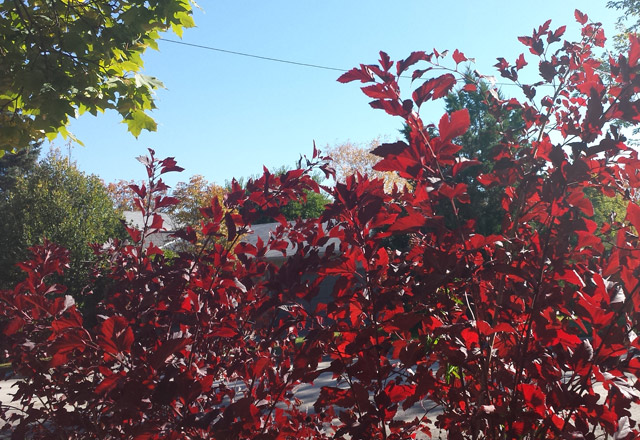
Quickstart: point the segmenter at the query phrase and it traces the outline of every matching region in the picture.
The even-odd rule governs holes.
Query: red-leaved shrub
[[[474,176],[483,186],[501,188],[505,213],[500,234],[485,236],[476,232],[474,221],[458,217],[458,207],[468,201],[467,185],[455,179],[458,172],[480,170],[474,158],[460,157],[456,141],[471,125],[466,109],[443,115],[436,126],[425,125],[419,115],[420,104],[446,96],[464,76],[457,69],[468,60],[462,53],[417,52],[395,63],[383,52],[377,65],[361,65],[340,77],[339,82],[361,81],[373,107],[403,119],[411,131],[407,141],[383,144],[373,152],[381,158],[375,169],[396,172],[412,185],[385,194],[383,181],[355,175],[329,189],[334,197],[321,218],[287,223],[278,211],[284,204],[320,187],[309,175],[317,169],[332,173],[318,150],[296,170],[280,175],[266,174],[242,187],[235,182],[221,207],[217,199],[202,209],[206,242],[196,251],[169,259],[147,239],[162,227],[162,218],[154,211],[177,201],[163,195],[162,173],[179,170],[173,159],[144,158],[150,183],[133,189],[147,222],[142,232],[130,228],[131,244],[114,242],[97,249],[101,264],[94,277],[103,290],[90,326],[61,286],[47,284],[47,276],[65,269],[66,252],[50,242],[33,249],[33,258],[22,265],[27,279],[12,290],[0,292],[1,343],[20,378],[13,407],[0,409],[14,438],[253,439],[309,438],[402,439],[428,435],[437,427],[450,438],[593,438],[604,433],[619,439],[638,438],[640,431],[629,410],[638,399],[639,341],[634,332],[640,317],[640,207],[637,203],[640,164],[637,151],[627,145],[616,124],[635,124],[640,118],[640,42],[632,36],[629,53],[601,61],[591,51],[605,42],[601,28],[576,11],[583,37],[576,43],[561,40],[565,27],[552,30],[548,21],[530,36],[519,38],[539,60],[540,82],[522,85],[517,76],[527,63],[522,55],[512,63],[499,59],[499,74],[521,87],[524,98],[503,100],[496,92],[486,95],[487,108],[498,118],[507,110],[521,113],[524,126],[504,133],[495,147],[492,172]],[[586,189],[628,199],[627,218],[597,225]],[[265,213],[281,222],[269,241],[250,244],[243,240],[257,216]],[[299,386],[320,379],[324,385],[312,402],[300,401]],[[397,79],[410,74],[418,85],[409,99],[401,97]],[[188,228],[177,235],[195,244],[196,234]],[[286,256],[281,265],[266,257],[271,250]],[[441,207],[448,206],[455,222],[445,221]],[[407,244],[393,247],[394,239]]]

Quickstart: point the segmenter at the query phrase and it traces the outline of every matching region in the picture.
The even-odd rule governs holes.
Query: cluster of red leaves
[[[461,79],[456,66],[468,59],[459,51],[453,52],[454,69],[442,67],[447,54],[416,52],[395,64],[382,52],[379,65],[362,65],[340,77],[341,82],[360,80],[372,106],[404,119],[410,128],[410,141],[385,144],[373,151],[382,158],[375,169],[400,173],[413,186],[385,194],[383,182],[356,175],[332,188],[333,199],[321,219],[282,223],[268,242],[246,243],[241,239],[262,212],[279,219],[279,207],[319,187],[309,175],[316,168],[331,172],[317,150],[304,168],[276,176],[266,173],[243,189],[235,183],[221,206],[216,198],[202,211],[207,239],[200,250],[167,260],[161,250],[144,242],[163,225],[154,209],[176,202],[163,196],[161,174],[178,169],[172,159],[144,158],[150,180],[148,186],[133,188],[148,225],[141,231],[129,229],[133,244],[113,243],[97,250],[107,268],[108,292],[98,307],[98,324],[89,326],[62,287],[46,284],[46,276],[64,269],[65,251],[49,243],[34,249],[33,259],[23,265],[27,278],[12,291],[0,291],[2,342],[20,376],[13,415],[4,406],[0,412],[14,438],[240,438],[273,439],[300,438],[405,439],[428,433],[435,426],[452,438],[593,438],[602,431],[619,439],[638,438],[640,430],[628,409],[639,400],[638,385],[640,340],[634,335],[640,319],[640,206],[632,199],[640,185],[638,153],[626,146],[614,123],[640,121],[640,43],[632,37],[629,54],[609,59],[605,70],[591,52],[605,40],[600,28],[577,11],[583,39],[559,44],[565,28],[550,31],[548,22],[522,41],[539,59],[540,83],[520,85],[517,75],[527,64],[522,55],[513,65],[501,58],[497,66],[502,76],[521,86],[526,100],[502,100],[494,93],[486,99],[496,118],[512,110],[521,112],[525,127],[505,134],[495,149],[493,172],[476,177],[483,185],[502,187],[505,214],[500,235],[483,236],[475,232],[473,220],[447,224],[437,209],[447,202],[455,215],[459,204],[469,202],[466,185],[453,180],[459,171],[477,162],[460,157],[456,139],[470,127],[467,110],[444,115],[436,127],[424,126],[418,111],[421,103],[444,97]],[[629,199],[627,218],[611,224],[596,225],[586,187]],[[315,381],[322,374],[331,374],[336,383],[322,388],[311,409],[303,409],[295,387]],[[411,74],[420,83],[410,99],[401,99],[397,78],[418,62],[428,65]],[[278,266],[265,256],[275,249],[288,257]],[[421,417],[406,418],[402,412],[423,404]],[[393,237],[409,237],[407,247],[390,248]],[[186,229],[180,238],[195,243],[195,233]],[[536,101],[536,92],[549,93]],[[445,70],[425,80],[422,76]]]

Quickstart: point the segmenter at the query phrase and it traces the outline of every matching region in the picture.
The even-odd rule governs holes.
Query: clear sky
[[[356,83],[344,85],[335,81],[341,72],[291,65],[194,48],[161,41],[159,52],[149,50],[145,57],[145,73],[160,78],[167,88],[157,93],[157,109],[152,114],[158,123],[158,132],[143,134],[136,140],[114,114],[85,115],[72,123],[71,130],[86,145],[72,147],[72,158],[83,171],[98,175],[106,181],[144,178],[144,169],[134,158],[154,147],[159,157],[174,156],[185,172],[166,179],[169,184],[187,180],[191,174],[202,174],[211,182],[223,183],[231,178],[258,174],[263,167],[292,166],[301,154],[311,154],[314,139],[319,148],[348,140],[363,144],[379,136],[396,139],[402,121],[372,108]],[[593,20],[602,22],[609,37],[615,34],[614,23],[618,13],[605,8],[606,0],[473,1],[469,0],[447,1],[415,0],[399,1],[353,1],[335,0],[313,1],[254,0],[224,1],[201,0],[202,11],[195,12],[196,29],[186,30],[181,41],[268,57],[345,69],[376,62],[379,50],[384,50],[395,60],[406,58],[413,50],[458,49],[476,60],[475,68],[485,74],[495,74],[495,59],[501,56],[512,62],[522,51],[532,66],[535,58],[517,40],[517,36],[531,34],[533,28],[550,18],[554,29],[564,24],[569,25],[565,37],[572,40],[580,38],[572,11],[577,7]],[[440,118],[442,109],[432,109],[423,119],[434,121]],[[400,83],[409,96],[410,81]],[[66,150],[60,138],[53,142]],[[509,95],[512,88],[504,87],[502,91]],[[169,33],[165,38],[178,39]]]

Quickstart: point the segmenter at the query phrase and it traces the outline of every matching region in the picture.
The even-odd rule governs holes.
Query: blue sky
[[[349,140],[363,144],[379,136],[395,139],[402,121],[371,108],[356,83],[344,85],[337,82],[338,72],[272,62],[183,46],[160,41],[160,51],[149,51],[145,56],[145,73],[160,78],[167,88],[157,93],[157,109],[152,114],[158,123],[158,132],[143,134],[136,140],[114,114],[87,115],[72,123],[71,130],[86,146],[73,146],[72,157],[83,171],[98,175],[106,181],[144,178],[144,169],[134,158],[154,147],[159,157],[174,156],[185,171],[165,179],[170,184],[187,180],[191,174],[202,174],[211,182],[223,183],[231,178],[251,175],[261,172],[262,167],[292,166],[301,154],[311,154],[314,139],[319,148]],[[201,0],[203,10],[195,13],[196,29],[185,30],[184,42],[306,63],[349,69],[361,63],[375,63],[380,50],[387,51],[393,60],[404,58],[414,50],[457,49],[476,59],[475,68],[485,74],[495,74],[496,56],[512,60],[527,49],[517,41],[517,36],[531,34],[532,29],[552,18],[552,29],[567,23],[566,37],[573,40],[579,37],[573,11],[577,7],[592,19],[603,23],[609,38],[615,34],[614,23],[618,13],[605,8],[605,0],[513,2],[491,0],[447,2],[425,0],[352,2],[341,0],[308,1],[250,0],[217,2]],[[443,109],[435,107],[421,113],[426,121],[438,120]],[[400,84],[408,96],[411,83],[407,80]],[[535,57],[525,54],[531,68]],[[58,139],[53,143],[62,148],[64,140]],[[502,89],[509,96],[511,87]],[[165,38],[178,39],[173,34]]]

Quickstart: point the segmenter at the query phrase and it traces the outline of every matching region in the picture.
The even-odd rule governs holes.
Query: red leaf
[[[407,101],[410,105],[411,101],[408,100],[400,104],[397,100],[381,99],[370,102],[370,106],[373,108],[382,109],[392,116],[400,116],[404,117],[408,115],[411,111],[411,107],[406,108],[404,105]]]
[[[139,243],[141,239],[142,236],[141,231],[133,227],[130,227],[125,225],[125,228],[130,236],[134,243]]]
[[[108,353],[115,354],[122,352],[128,352],[134,340],[132,329],[129,327],[125,318],[121,316],[113,316],[103,322],[100,329],[101,333],[98,337],[98,343],[103,350]]]
[[[406,69],[419,61],[427,61],[432,57],[421,51],[416,52],[412,52],[409,57],[404,60],[401,60],[396,63],[397,75],[400,76]]]
[[[4,329],[3,333],[7,336],[10,336],[14,334],[19,330],[21,329],[24,324],[24,320],[22,318],[18,317],[14,317],[7,325]]]
[[[542,77],[548,82],[552,82],[557,73],[555,68],[553,64],[550,62],[546,61],[542,61],[539,65],[539,70]]]
[[[377,83],[372,85],[361,88],[365,95],[374,99],[392,99],[396,97],[396,95],[394,91],[386,87],[386,85],[382,83]]]
[[[117,384],[120,378],[124,376],[121,374],[113,374],[104,378],[99,385],[95,388],[94,393],[99,395],[107,392],[114,388]]]
[[[538,28],[534,35],[538,36],[542,35],[546,32],[548,31],[551,21],[551,19],[548,19],[543,25]]]
[[[426,220],[425,216],[419,211],[412,209],[414,208],[407,207],[407,215],[403,217],[397,218],[391,226],[390,225],[389,231],[401,231],[405,232],[417,230],[425,224]]]
[[[382,68],[383,68],[385,72],[388,72],[393,65],[393,63],[385,52],[381,51],[380,52],[380,64]]]
[[[137,194],[139,198],[145,198],[147,194],[146,187],[144,184],[140,188],[138,185],[132,184],[128,186],[128,187]]]
[[[169,188],[168,184],[167,186],[161,179],[157,181],[153,186],[152,192],[156,193],[157,192],[166,192]]]
[[[241,242],[236,245],[234,252],[237,254],[246,254],[254,256],[256,256],[258,251],[256,247],[248,243],[242,242]]]
[[[417,79],[421,78],[424,74],[425,73],[430,71],[433,70],[433,67],[429,67],[425,69],[420,69],[414,70],[414,72],[412,74],[412,81],[414,81]]]
[[[161,215],[157,214],[153,214],[153,219],[151,225],[149,225],[150,230],[151,229],[162,229],[164,221]]]
[[[478,333],[475,329],[467,328],[461,331],[461,336],[467,349],[470,350],[479,344],[479,337]]]
[[[288,242],[284,240],[274,240],[269,243],[269,248],[272,250],[280,251],[285,257],[287,250],[289,246]]]
[[[372,150],[371,154],[381,157],[385,157],[389,155],[397,155],[403,152],[408,146],[404,141],[398,141],[394,143],[384,143]]]
[[[166,207],[175,205],[180,203],[180,200],[174,197],[169,196],[161,197],[160,196],[155,198],[155,208],[158,209]]]
[[[451,74],[447,73],[436,78],[432,78],[424,83],[414,91],[412,96],[415,103],[419,106],[426,101],[431,99],[435,100],[447,95],[452,90],[456,83],[455,77]]]
[[[177,352],[181,350],[189,343],[189,339],[185,338],[178,338],[166,340],[161,342],[160,346],[156,348],[152,355],[149,357],[150,364],[153,368],[157,370],[165,364],[167,360]]]
[[[256,377],[260,377],[262,374],[264,370],[269,363],[270,361],[267,357],[262,357],[257,360],[253,366],[252,371],[253,376]]]
[[[51,355],[58,354],[65,354],[70,352],[76,349],[84,350],[85,344],[85,340],[81,337],[81,333],[75,331],[70,332],[66,332],[60,337],[55,340],[51,348]]]
[[[281,176],[281,180],[283,183],[286,182],[300,178],[304,173],[304,169],[295,169],[287,172],[283,175]]]
[[[456,137],[463,135],[468,130],[470,123],[469,111],[466,108],[455,112],[450,115],[446,113],[443,115],[439,123],[439,137],[443,143],[450,141]]]
[[[452,170],[452,174],[454,177],[460,172],[469,167],[476,165],[480,165],[481,163],[480,161],[476,160],[458,160],[453,166]]]
[[[213,223],[219,223],[222,219],[224,212],[221,206],[217,197],[213,197],[211,201],[210,206],[200,208],[200,212],[204,217],[213,219]]]
[[[464,54],[457,49],[456,49],[453,54],[453,58],[457,65],[458,64],[468,60]]]
[[[76,311],[75,311],[65,316],[57,319],[51,323],[53,331],[57,333],[61,333],[68,329],[77,328],[82,328],[82,316]]]
[[[524,54],[520,54],[517,60],[516,61],[516,68],[517,70],[521,70],[523,68],[528,64],[525,59],[524,56]]]
[[[478,331],[484,335],[492,335],[499,332],[511,333],[515,333],[516,330],[510,324],[503,322],[499,324],[492,328],[487,322],[482,320],[478,320],[477,323]]]
[[[227,228],[227,238],[229,242],[233,242],[237,234],[236,224],[235,223],[231,214],[227,213],[224,218],[225,224]]]
[[[147,246],[146,251],[147,256],[158,255],[162,255],[164,254],[163,250],[158,247],[152,242]]]
[[[462,195],[466,192],[467,188],[466,184],[462,183],[458,183],[455,187],[452,187],[445,183],[446,184],[442,184],[438,190],[439,193],[450,199],[453,199]]]
[[[552,33],[549,33],[547,37],[547,42],[550,43],[558,41],[560,41],[560,37],[564,34],[566,30],[566,26],[561,26],[560,28],[556,29],[556,31]]]
[[[572,206],[578,208],[582,212],[589,217],[591,217],[594,215],[594,211],[593,206],[590,200],[586,197],[582,191],[577,190],[572,192],[571,192],[567,198],[567,202]]]
[[[544,417],[546,414],[545,394],[534,384],[518,384],[518,390],[522,393],[526,406],[531,409],[539,415]]]
[[[544,45],[541,39],[534,37],[536,38],[526,36],[522,36],[517,39],[526,46],[529,47],[530,52],[536,55],[541,55],[544,50]]]
[[[453,88],[457,82],[455,78],[452,74],[446,74],[434,79],[437,81],[433,92],[433,100],[438,99],[447,95]]]
[[[385,269],[388,267],[389,261],[389,256],[387,250],[384,248],[380,248],[376,254],[376,266]]]
[[[401,401],[413,394],[415,389],[415,385],[396,385],[393,381],[386,387],[385,391],[392,403],[396,403]]]
[[[588,16],[577,9],[576,9],[574,13],[576,19],[581,25],[585,25],[588,20]]]
[[[529,47],[530,46],[531,46],[533,42],[533,38],[528,36],[520,36],[516,38],[523,44]]]
[[[580,288],[584,288],[586,285],[583,280],[578,273],[574,270],[568,270],[561,273],[557,273],[555,276],[555,279],[559,279],[580,287]]]
[[[315,412],[320,412],[322,408],[326,406],[329,407],[333,406],[344,407],[351,407],[354,403],[354,393],[349,389],[342,389],[335,387],[322,386],[319,396],[314,405]]]
[[[237,331],[231,328],[227,327],[218,327],[220,328],[213,329],[210,333],[211,336],[226,338],[230,338],[234,337],[238,334]]]
[[[471,83],[469,83],[462,87],[462,90],[468,92],[475,92],[477,91],[477,87],[475,84]]]
[[[184,170],[184,168],[177,166],[177,162],[176,162],[174,157],[169,157],[162,160],[159,162],[162,167],[160,171],[160,174],[164,174],[168,172],[180,172]]]
[[[601,249],[602,245],[602,240],[598,236],[591,232],[581,231],[575,231],[578,238],[577,248],[591,247],[595,249]]]
[[[374,77],[370,69],[363,65],[359,68],[354,68],[340,76],[337,81],[342,83],[346,83],[358,80],[363,83],[370,82],[374,81]]]

